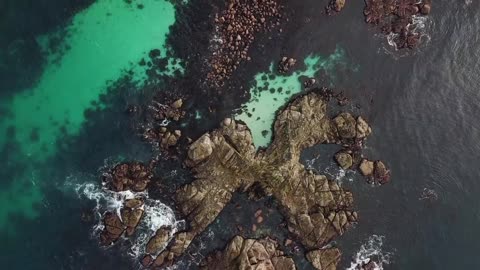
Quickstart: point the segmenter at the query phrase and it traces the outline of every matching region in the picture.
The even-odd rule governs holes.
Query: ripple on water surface
[[[95,106],[100,108],[104,107],[99,101],[99,97],[106,92],[109,82],[114,81],[123,75],[127,69],[133,71],[133,79],[141,84],[146,78],[144,69],[136,64],[153,49],[161,49],[162,57],[166,55],[165,42],[170,26],[175,22],[175,8],[169,1],[143,0],[141,6],[126,3],[125,1],[99,0],[73,18],[71,23],[64,30],[67,34],[62,42],[64,51],[51,53],[44,47],[48,57],[42,76],[34,87],[17,94],[10,99],[0,101],[0,108],[8,115],[0,120],[0,147],[6,149],[7,145],[16,145],[15,156],[1,157],[7,159],[13,168],[23,168],[21,172],[15,172],[15,176],[5,184],[0,192],[0,228],[8,228],[9,215],[16,214],[32,219],[38,214],[33,206],[43,200],[40,186],[45,180],[43,176],[48,167],[41,164],[56,152],[56,142],[66,136],[78,134],[85,121],[85,111]],[[46,44],[51,33],[37,38],[40,44]],[[168,67],[164,75],[174,74]]]

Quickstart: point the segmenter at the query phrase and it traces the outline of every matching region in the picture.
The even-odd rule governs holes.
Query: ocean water
[[[0,160],[5,167],[0,173],[0,265],[10,269],[137,269],[136,255],[141,249],[140,244],[161,224],[183,224],[175,212],[168,194],[156,189],[147,195],[156,215],[145,220],[136,236],[107,249],[98,247],[96,232],[101,211],[116,209],[121,200],[101,188],[100,177],[103,169],[120,161],[136,159],[146,161],[152,156],[150,146],[140,141],[137,128],[142,117],[125,115],[127,105],[146,103],[154,91],[180,91],[189,97],[186,131],[197,135],[214,127],[225,116],[236,116],[251,127],[257,147],[268,145],[275,112],[289,98],[301,92],[300,78],[315,76],[320,83],[344,91],[353,103],[348,108],[365,116],[373,126],[374,133],[368,140],[365,152],[371,158],[385,160],[393,172],[392,182],[381,187],[367,185],[357,174],[335,170],[330,156],[336,150],[323,146],[308,150],[303,156],[305,165],[328,174],[353,191],[360,218],[359,224],[334,242],[344,253],[340,269],[350,269],[362,261],[372,258],[379,260],[379,269],[480,269],[476,253],[480,248],[480,206],[477,195],[480,191],[479,172],[480,122],[475,118],[480,110],[479,76],[480,2],[435,0],[431,15],[427,19],[417,20],[425,37],[423,45],[409,53],[396,51],[374,26],[363,24],[363,1],[348,1],[342,13],[328,17],[322,14],[327,1],[284,1],[290,20],[281,25],[282,32],[261,35],[252,46],[253,61],[241,65],[232,79],[235,85],[222,92],[203,90],[201,83],[205,57],[210,53],[204,43],[209,37],[208,27],[209,13],[221,8],[221,1],[177,1],[155,0],[131,1],[98,0],[73,4],[55,21],[45,25],[25,24],[17,34],[12,34],[16,19],[4,19],[12,28],[2,28],[0,63],[2,74],[0,106]],[[211,250],[222,246],[235,232],[236,222],[249,226],[255,209],[269,201],[251,202],[241,196],[235,196],[235,203],[241,203],[245,209],[241,215],[232,216],[236,208],[232,204],[193,247],[194,260],[183,257],[177,269],[195,269],[195,263]],[[189,174],[176,165],[165,162],[157,172],[168,184],[174,186],[189,181]],[[149,63],[149,52],[156,48],[169,64],[155,71],[162,80],[154,82],[148,74],[149,65],[139,65],[142,59]],[[275,65],[285,55],[299,60],[291,75],[274,74]],[[282,218],[272,215],[261,231],[281,236],[283,232],[276,229]],[[10,14],[26,12],[21,1],[6,4],[3,18],[16,18]],[[31,12],[32,21],[55,17],[41,12]],[[437,200],[422,200],[424,189],[435,191]],[[300,256],[295,255],[301,269],[311,269]],[[6,69],[14,55],[20,65]],[[219,107],[218,113],[209,113],[208,106]],[[52,1],[51,13],[59,12]],[[186,63],[181,65],[176,56]]]

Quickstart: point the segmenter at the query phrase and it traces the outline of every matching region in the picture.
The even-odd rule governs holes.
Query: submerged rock
[[[236,236],[222,252],[208,256],[203,263],[200,269],[207,270],[232,270],[243,269],[294,270],[296,269],[293,259],[284,255],[281,250],[277,249],[278,245],[274,240],[268,238],[259,240],[253,239],[245,239],[240,236]]]
[[[163,227],[159,229],[158,229],[155,235],[151,238],[147,244],[146,248],[146,252],[154,255],[161,251],[166,245],[171,235],[171,229],[169,228]]]

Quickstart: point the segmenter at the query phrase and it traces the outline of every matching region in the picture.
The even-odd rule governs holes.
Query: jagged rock
[[[150,254],[156,254],[162,250],[166,245],[167,244],[170,237],[171,231],[171,229],[163,227],[159,229],[158,229],[155,235],[151,238],[147,244],[146,248],[146,252]]]
[[[100,236],[100,241],[101,245],[109,245],[113,243],[118,240],[125,230],[126,228],[125,226],[117,215],[113,213],[107,212],[104,217],[103,222],[105,227]]]
[[[353,159],[351,155],[345,152],[339,152],[335,155],[335,159],[339,165],[341,167],[346,170],[347,169],[351,168],[353,164]]]
[[[330,248],[328,249],[323,249],[311,251],[307,253],[307,259],[311,262],[315,269],[322,270],[336,270],[341,257],[341,253],[339,249],[335,248]]]
[[[341,137],[345,139],[352,139],[356,137],[356,128],[357,124],[356,121],[350,113],[342,113],[339,115],[333,120],[337,128],[338,132],[340,136]]]
[[[201,269],[206,270],[232,270],[247,269],[270,270],[295,270],[296,268],[293,259],[283,255],[283,252],[277,249],[278,245],[276,242],[268,238],[259,240],[253,239],[245,239],[240,236],[236,236],[225,249],[221,254],[211,255],[204,261]]]
[[[374,175],[375,173],[375,179],[381,184],[385,184],[389,181],[390,173],[388,169],[386,168],[385,164],[381,161],[376,161],[375,164]]]
[[[127,236],[131,236],[139,223],[143,215],[143,209],[139,208],[133,208],[135,209],[125,207],[121,209],[121,215],[123,223],[126,227],[126,234]]]
[[[123,163],[116,166],[108,173],[104,175],[104,182],[108,183],[110,187],[113,191],[123,191],[130,190],[138,192],[145,190],[153,175],[150,168],[139,162],[131,162],[127,163]]]
[[[213,143],[210,138],[209,134],[205,134],[198,140],[193,143],[190,147],[188,153],[188,157],[193,163],[197,163],[207,158],[212,154],[213,150]]]
[[[356,129],[357,135],[356,133],[357,138],[362,139],[370,135],[372,131],[371,128],[365,120],[360,116],[358,117],[356,123],[357,121]]]
[[[369,176],[373,175],[374,169],[374,162],[370,161],[364,158],[360,164],[359,168],[361,173],[365,176]]]
[[[248,55],[249,48],[254,41],[257,34],[263,32],[270,30],[280,25],[282,7],[278,1],[272,0],[264,0],[260,1],[254,0],[231,0],[227,2],[226,9],[219,14],[216,14],[214,19],[217,39],[211,57],[207,60],[211,69],[207,75],[207,82],[214,87],[219,87],[223,85],[225,81],[238,67],[245,60],[250,61],[251,59]]]
[[[420,40],[420,35],[412,24],[413,18],[415,16],[429,15],[431,8],[431,0],[395,0],[365,0],[366,5],[364,11],[365,19],[367,23],[380,25],[383,33],[387,35],[395,34],[393,41],[396,45],[397,49],[409,48],[410,49],[415,48],[418,44]]]

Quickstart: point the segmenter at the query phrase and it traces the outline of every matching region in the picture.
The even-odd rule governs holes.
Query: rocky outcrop
[[[195,175],[195,181],[182,187],[176,194],[176,201],[189,224],[189,230],[176,234],[166,250],[160,253],[154,262],[155,266],[172,264],[173,260],[184,252],[192,240],[215,220],[224,207],[231,199],[234,192],[244,192],[254,185],[262,188],[262,193],[275,198],[286,221],[290,233],[309,250],[316,250],[324,246],[336,237],[343,234],[357,219],[357,214],[353,209],[353,195],[342,188],[335,182],[322,175],[318,175],[306,170],[300,162],[300,155],[304,149],[319,144],[340,144],[345,147],[353,147],[366,138],[371,130],[363,119],[354,117],[348,113],[342,113],[332,119],[328,117],[327,110],[328,98],[323,94],[329,91],[315,91],[299,97],[293,101],[282,111],[278,113],[274,126],[275,138],[268,148],[257,152],[250,132],[247,126],[232,119],[225,119],[219,128],[202,136],[190,146],[185,163]],[[325,251],[312,253],[312,261],[324,268],[318,269],[333,269],[334,262],[332,254]]]
[[[178,99],[168,104],[162,104],[156,101],[152,102],[148,108],[149,114],[153,119],[159,122],[166,120],[178,121],[185,116],[185,111],[182,110],[183,103],[183,99]]]
[[[364,11],[365,19],[367,23],[379,25],[383,33],[387,35],[392,34],[396,35],[393,41],[398,49],[407,48],[411,49],[417,46],[421,37],[417,30],[413,24],[413,16],[424,16],[429,14],[431,10],[431,0],[369,0],[365,0],[366,4]]]
[[[341,258],[341,253],[339,249],[335,248],[330,248],[328,249],[324,249],[316,250],[308,252],[306,256],[309,262],[310,261],[311,262],[315,269],[322,270],[336,270],[339,262]]]
[[[217,30],[215,42],[211,47],[215,50],[209,60],[210,71],[207,75],[207,80],[211,86],[218,87],[223,85],[225,79],[227,79],[240,64],[243,60],[250,60],[248,53],[250,46],[254,40],[257,33],[269,30],[279,25],[281,14],[281,8],[277,1],[273,0],[230,0],[226,2],[226,8],[221,14],[217,14],[215,18],[215,23]]]
[[[365,176],[369,177],[370,180],[377,183],[382,185],[388,183],[390,180],[390,172],[382,161],[372,161],[365,159],[363,159],[359,167],[361,173]]]
[[[145,190],[153,175],[150,167],[143,164],[139,162],[131,162],[127,163],[123,163],[116,165],[113,169],[103,175],[103,181],[108,185],[110,189],[117,192],[130,190],[136,192],[140,192]]]
[[[142,200],[138,198],[133,199],[125,200],[123,207],[120,211],[120,218],[116,213],[107,212],[104,216],[103,220],[104,228],[100,235],[100,241],[101,245],[109,245],[117,241],[123,234],[125,232],[126,236],[130,236],[134,233],[135,229],[138,225],[142,217],[144,212],[143,207],[144,204]]]
[[[284,255],[281,250],[277,249],[278,245],[274,240],[268,238],[259,240],[253,239],[245,239],[240,236],[236,236],[222,252],[208,256],[201,267],[204,270],[234,270],[243,269],[288,270],[295,270],[296,268],[293,259]]]
[[[349,169],[352,167],[353,163],[353,158],[349,153],[342,151],[340,152],[339,152],[335,155],[335,159],[340,167],[344,169]]]

